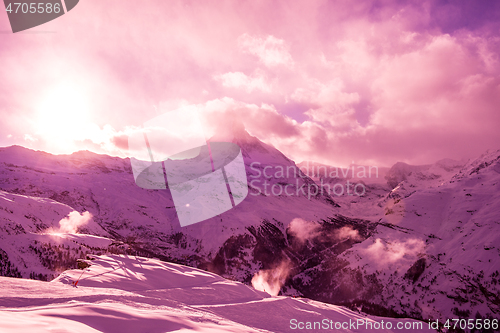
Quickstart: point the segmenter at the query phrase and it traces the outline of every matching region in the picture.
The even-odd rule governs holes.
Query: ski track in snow
[[[226,280],[214,274],[190,267],[139,257],[111,255],[96,257],[88,262],[92,265],[85,270],[76,288],[71,284],[82,274],[81,270],[66,271],[51,282],[47,282],[1,277],[0,306],[0,332],[7,332],[155,332],[185,332],[189,331],[212,332],[280,332],[297,331],[290,328],[290,319],[305,322],[321,322],[324,318],[338,322],[355,321],[359,319],[389,322],[396,324],[398,320],[391,318],[368,317],[338,306],[303,299],[280,296],[274,297],[237,282]],[[343,332],[370,332],[362,326],[358,329]],[[398,319],[403,322],[415,322],[407,319]],[[382,332],[394,332],[390,330],[376,330]]]

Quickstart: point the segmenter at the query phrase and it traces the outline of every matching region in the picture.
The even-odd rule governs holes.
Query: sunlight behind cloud
[[[102,127],[92,121],[91,117],[92,111],[91,97],[86,91],[83,86],[70,82],[62,82],[46,91],[37,105],[35,106],[36,114],[34,118],[34,124],[35,132],[30,134],[25,134],[25,141],[32,142],[40,140],[46,145],[44,149],[56,153],[71,153],[78,150],[84,149],[88,146],[93,147],[98,146],[105,151],[111,154],[115,154],[118,152],[110,140],[118,134],[113,127],[107,124]]]
[[[73,140],[85,140],[87,130],[90,124],[89,117],[89,107],[88,98],[79,86],[71,83],[61,83],[48,91],[36,108],[37,113],[36,118],[36,123],[37,133],[55,149],[63,152],[67,150],[71,151]]]
[[[87,99],[85,95],[78,86],[71,84],[61,84],[50,90],[37,108],[39,129],[40,133],[49,133],[54,134],[54,132],[68,135],[75,130],[76,125],[79,125],[83,122],[88,122],[88,118],[89,112]]]

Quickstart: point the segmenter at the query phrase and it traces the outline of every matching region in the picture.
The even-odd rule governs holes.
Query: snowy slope
[[[1,277],[0,295],[0,331],[5,332],[163,332],[169,331],[236,332],[283,332],[296,331],[290,323],[292,319],[305,324],[317,322],[360,323],[353,329],[342,330],[346,332],[365,332],[374,331],[366,327],[366,322],[390,324],[394,329],[379,329],[380,332],[394,332],[398,322],[408,327],[420,324],[412,320],[370,317],[356,313],[345,308],[304,299],[284,297],[271,297],[266,293],[257,291],[240,283],[226,280],[214,274],[189,267],[140,257],[120,256],[101,256],[88,261],[92,266],[84,270],[67,271],[51,282],[34,281]],[[423,323],[421,332],[429,332],[427,323]],[[81,277],[76,288],[71,283]]]
[[[109,251],[113,240],[98,235],[108,235],[92,218],[73,230],[61,230],[60,220],[65,221],[69,214],[80,216],[74,209],[65,204],[49,199],[32,197],[0,191],[0,271],[1,275],[27,278],[34,277],[45,280],[52,279],[54,275],[74,265],[76,258],[84,258],[86,254],[101,249],[103,253]],[[76,231],[88,234],[75,234]]]

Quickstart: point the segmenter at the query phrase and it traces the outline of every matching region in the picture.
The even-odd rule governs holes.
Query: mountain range
[[[249,190],[248,198],[234,208],[208,220],[185,227],[180,226],[171,195],[165,190],[144,190],[135,185],[129,160],[82,151],[67,155],[54,155],[17,146],[0,148],[0,275],[48,281],[55,279],[62,282],[66,270],[74,268],[78,259],[109,254],[153,258],[174,264],[188,266],[248,285],[275,296],[299,297],[347,307],[353,311],[386,317],[407,317],[423,320],[445,320],[451,318],[498,318],[500,310],[499,262],[500,250],[500,151],[488,152],[471,161],[441,160],[434,164],[419,166],[397,163],[390,169],[380,168],[377,177],[352,177],[363,166],[353,165],[351,174],[333,176],[307,171],[304,163],[297,164],[273,147],[241,130],[230,139],[241,148],[246,167]]]

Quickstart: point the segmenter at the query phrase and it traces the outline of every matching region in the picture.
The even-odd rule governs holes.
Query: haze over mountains
[[[57,156],[16,146],[0,148],[0,273],[6,276],[51,280],[66,269],[73,268],[78,258],[109,253],[138,255],[197,267],[276,295],[300,296],[328,303],[339,304],[375,315],[445,320],[449,318],[498,317],[500,310],[499,290],[500,222],[500,151],[487,153],[472,161],[442,160],[432,165],[416,166],[398,163],[388,170],[381,169],[378,179],[346,178],[304,173],[303,164],[297,165],[277,150],[245,132],[239,132],[232,140],[241,147],[246,166],[250,193],[244,201],[233,209],[206,221],[185,227],[180,227],[169,191],[141,189],[135,185],[128,160],[85,152]],[[351,192],[358,183],[357,192]]]

